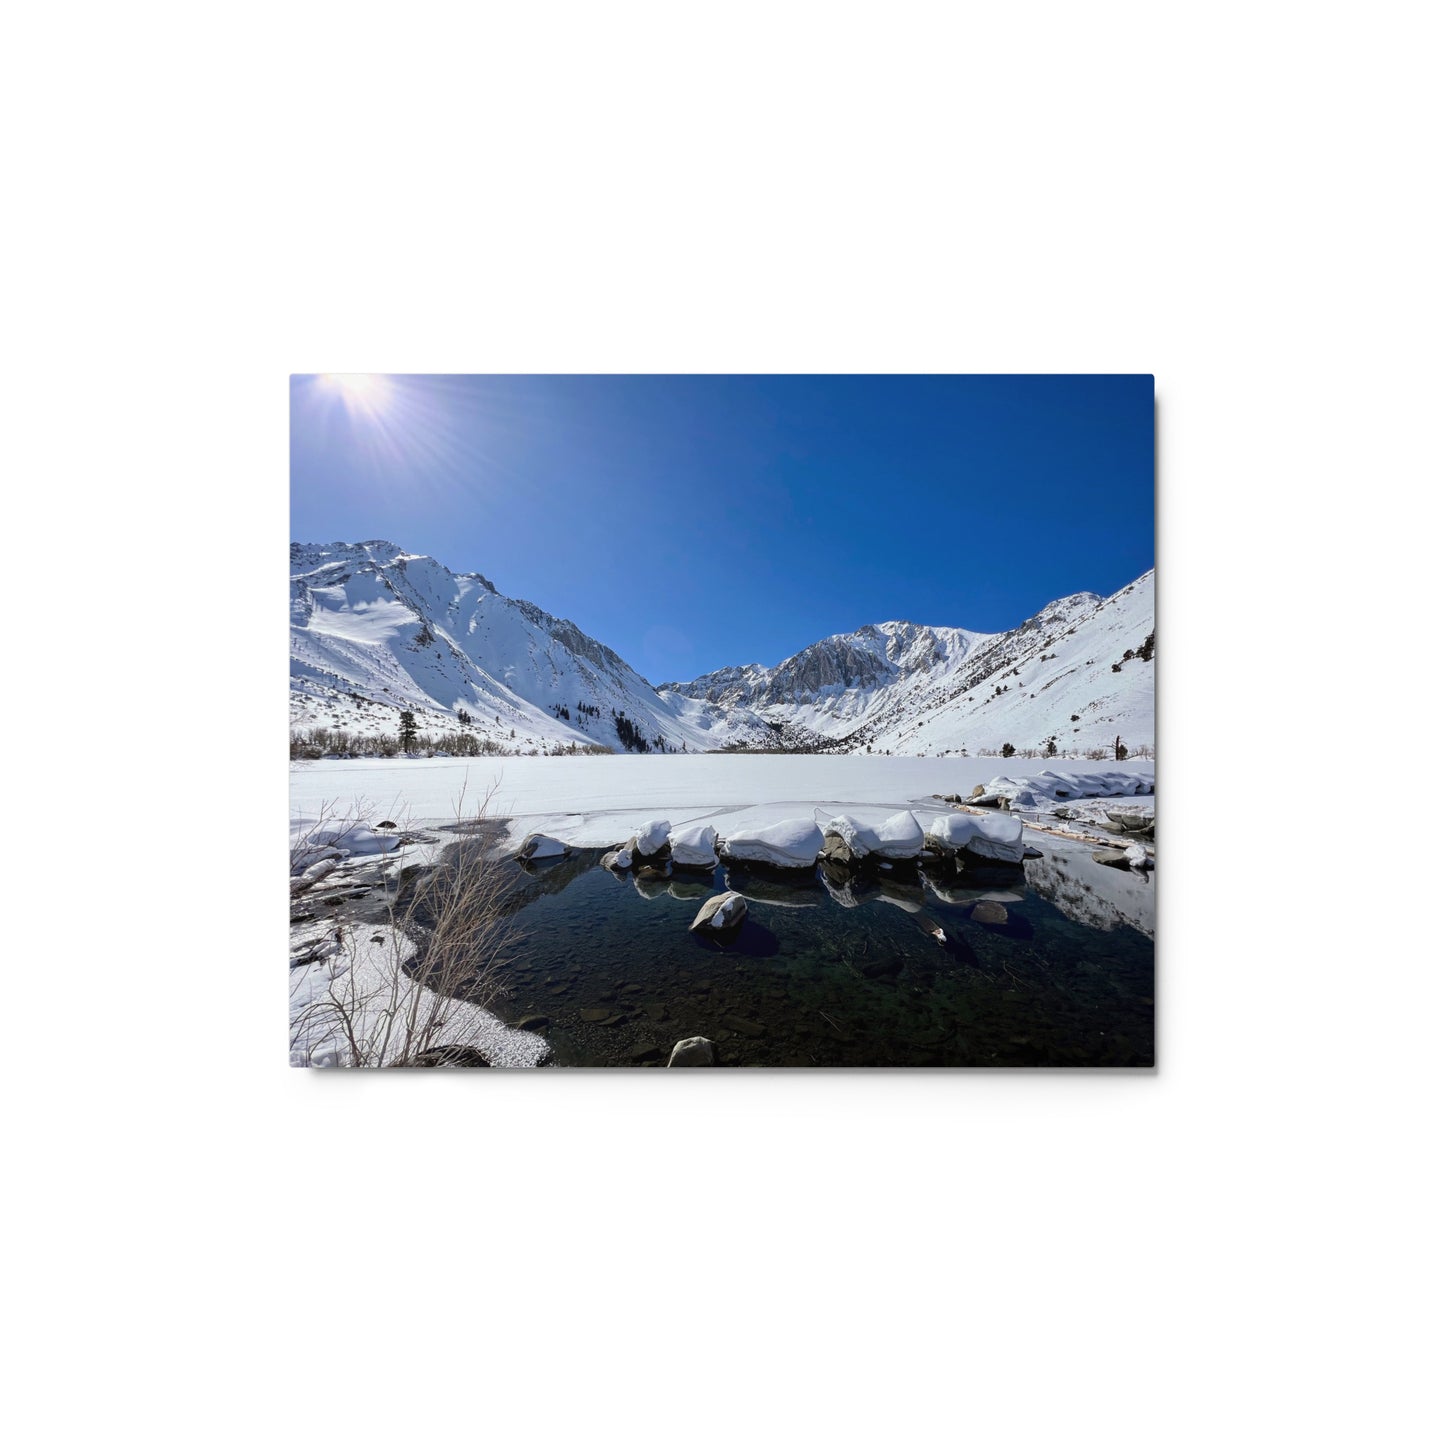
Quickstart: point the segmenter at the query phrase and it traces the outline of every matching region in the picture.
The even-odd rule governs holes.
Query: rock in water
[[[1126,868],[1130,866],[1127,852],[1110,850],[1108,851],[1095,851],[1092,855],[1094,861],[1105,866],[1120,868]]]
[[[971,915],[972,919],[982,924],[1001,926],[1007,924],[1009,917],[1007,909],[1001,904],[995,901],[982,901],[975,906]]]
[[[700,824],[671,830],[668,839],[671,859],[675,866],[687,868],[711,869],[716,867],[718,860],[716,852],[717,834],[712,825]]]
[[[689,932],[704,928],[711,930],[724,931],[735,929],[743,923],[747,914],[747,902],[740,894],[730,891],[708,899],[700,909],[689,928]]]
[[[705,1037],[698,1036],[679,1041],[674,1047],[668,1060],[668,1067],[697,1066],[711,1066],[716,1064],[716,1055],[714,1043]]]
[[[644,858],[654,857],[662,853],[667,849],[670,824],[666,819],[654,819],[646,822],[639,827],[633,847],[636,854]]]
[[[490,1067],[489,1060],[477,1049],[460,1045],[440,1045],[418,1053],[412,1060],[412,1067],[468,1068],[473,1067]]]
[[[624,872],[630,869],[632,864],[632,854],[628,846],[605,853],[601,860],[602,866],[615,871]]]
[[[534,861],[542,859],[566,856],[571,850],[565,843],[547,835],[534,833],[528,835],[518,850],[515,856],[518,861]]]

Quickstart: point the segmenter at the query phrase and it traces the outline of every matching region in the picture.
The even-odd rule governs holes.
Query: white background
[[[5,361],[12,878],[6,1002],[12,1404],[23,1440],[907,1440],[1423,1440],[1438,1362],[1438,1163],[1439,935],[1428,840],[1404,809],[1432,799],[1433,733],[1416,712],[1440,654],[1429,596],[1438,567],[1439,103],[1423,6],[772,4],[33,6],[6,22]],[[1158,387],[1162,839],[1159,1060],[1155,1075],[310,1075],[285,1068],[282,864],[288,373],[314,370],[1153,371]],[[967,498],[920,530],[919,566],[967,565]]]

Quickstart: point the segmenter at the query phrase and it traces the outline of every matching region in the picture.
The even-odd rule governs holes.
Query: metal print
[[[290,1061],[300,1067],[1148,1067],[1154,1063],[1154,386],[1150,376],[463,376],[308,374],[291,378],[290,768]]]

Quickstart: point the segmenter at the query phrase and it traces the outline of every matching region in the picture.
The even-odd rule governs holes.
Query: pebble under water
[[[679,1039],[701,1034],[715,1041],[720,1064],[731,1066],[1151,1066],[1154,1061],[1154,944],[1147,932],[1120,922],[1096,899],[1092,869],[1111,873],[1075,851],[1061,872],[1056,854],[1022,866],[974,867],[934,889],[911,865],[847,882],[836,873],[787,875],[720,864],[713,875],[677,872],[667,879],[617,875],[598,865],[603,850],[583,850],[564,860],[518,868],[510,904],[523,937],[487,1005],[504,1020],[544,1031],[554,1066],[662,1065]],[[704,899],[728,887],[749,898],[748,919],[730,943],[687,930]],[[1152,932],[1153,893],[1148,880],[1133,880],[1135,919]]]

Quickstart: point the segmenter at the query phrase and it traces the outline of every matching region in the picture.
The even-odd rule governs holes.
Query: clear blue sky
[[[740,662],[774,663],[821,637],[892,618],[1000,632],[1056,597],[1079,590],[1113,592],[1154,564],[1154,390],[1152,377],[566,376],[398,376],[353,382],[307,375],[291,379],[291,539],[313,542],[385,539],[460,571],[481,571],[503,592],[573,620],[657,684]]]

